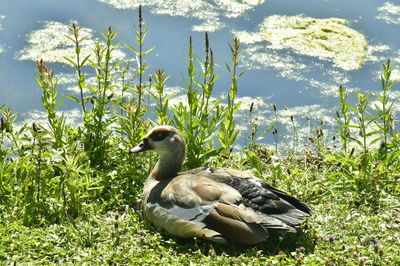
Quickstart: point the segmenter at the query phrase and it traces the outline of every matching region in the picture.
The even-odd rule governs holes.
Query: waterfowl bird
[[[260,180],[249,172],[226,168],[202,167],[178,173],[185,159],[185,141],[182,135],[174,128],[170,126],[157,126],[149,131],[142,141],[129,152],[136,153],[151,150],[159,154],[159,159],[149,176],[145,184],[143,193],[144,215],[151,224],[170,235],[183,238],[189,238],[196,237],[224,244],[232,242],[247,244],[255,244],[266,240],[269,235],[269,230],[276,230],[290,232],[296,232],[302,220],[311,215],[311,209],[295,198],[281,191]]]

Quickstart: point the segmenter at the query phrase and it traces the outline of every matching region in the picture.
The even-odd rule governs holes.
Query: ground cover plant
[[[0,259],[3,263],[62,264],[212,264],[261,264],[394,265],[400,263],[400,134],[396,129],[394,103],[390,98],[390,91],[398,88],[391,78],[392,67],[390,61],[383,64],[380,92],[375,94],[360,92],[350,95],[343,86],[338,89],[337,127],[339,136],[333,141],[337,147],[328,146],[322,125],[315,125],[315,133],[310,136],[310,149],[301,153],[278,149],[279,119],[260,133],[258,121],[252,117],[253,104],[249,111],[249,124],[251,128],[247,143],[239,153],[233,153],[232,148],[238,134],[234,116],[240,104],[237,98],[240,77],[245,73],[240,70],[240,41],[235,38],[229,46],[232,56],[231,62],[226,63],[226,72],[232,79],[224,100],[213,98],[213,90],[217,83],[219,74],[215,72],[215,55],[210,41],[205,34],[205,54],[197,60],[190,38],[186,60],[187,72],[182,76],[186,92],[186,103],[171,105],[165,92],[168,81],[167,71],[159,69],[150,74],[146,56],[153,48],[146,48],[145,40],[148,29],[143,26],[143,19],[140,9],[135,44],[113,43],[117,33],[110,27],[103,35],[105,43],[94,43],[92,55],[82,58],[79,45],[84,39],[77,25],[71,25],[71,33],[68,37],[75,45],[76,57],[65,59],[75,67],[79,98],[72,95],[60,95],[57,86],[57,76],[46,62],[37,62],[37,81],[42,91],[42,103],[47,115],[47,123],[16,124],[17,117],[7,105],[0,106]],[[175,239],[157,232],[143,220],[140,210],[140,196],[143,183],[156,159],[151,155],[131,155],[127,151],[136,145],[152,124],[168,124],[176,126],[186,138],[188,151],[185,169],[207,164],[252,170],[256,175],[277,187],[294,195],[310,205],[315,215],[308,219],[299,235],[274,235],[265,243],[255,246],[222,246],[201,241]],[[72,100],[82,109],[82,125],[69,125],[61,109],[64,100]],[[113,62],[112,51],[122,44],[131,50],[134,61]],[[258,139],[268,133],[275,138],[275,149],[258,144]],[[95,72],[96,80],[92,85],[86,77]],[[349,96],[356,96],[355,104],[349,104]],[[296,138],[296,128],[293,122],[293,138]]]

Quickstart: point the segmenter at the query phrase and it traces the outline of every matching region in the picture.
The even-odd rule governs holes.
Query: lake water
[[[243,102],[237,118],[242,130],[242,140],[248,132],[248,109],[253,101],[260,129],[268,127],[275,119],[272,105],[276,104],[281,131],[288,130],[284,137],[291,139],[292,122],[289,117],[294,116],[296,130],[301,139],[306,139],[312,128],[322,120],[326,129],[333,128],[335,114],[338,107],[337,87],[342,84],[350,91],[379,91],[380,83],[379,76],[382,64],[388,59],[392,60],[394,78],[400,79],[400,1],[354,0],[244,0],[240,1],[226,0],[152,0],[148,1],[122,0],[37,0],[0,0],[0,105],[5,103],[23,119],[39,119],[43,116],[41,102],[41,92],[35,80],[35,61],[43,57],[60,77],[60,93],[74,93],[73,70],[62,58],[70,49],[63,38],[68,25],[75,22],[90,35],[89,42],[101,39],[101,34],[110,26],[118,32],[117,41],[122,41],[132,45],[136,44],[134,32],[137,21],[137,7],[142,3],[145,26],[149,28],[145,47],[157,47],[145,60],[152,65],[147,75],[157,68],[165,69],[170,78],[167,84],[171,91],[177,91],[176,101],[182,100],[183,86],[181,75],[186,73],[185,58],[189,36],[192,36],[197,58],[202,59],[203,55],[204,31],[208,31],[218,66],[215,70],[221,74],[215,88],[215,97],[221,97],[229,87],[229,78],[224,62],[230,62],[230,52],[228,46],[234,36],[240,36],[242,50],[241,69],[249,72],[239,80],[239,96]],[[73,102],[65,100],[64,110],[70,112],[70,117],[79,117],[79,112]],[[391,94],[398,111],[400,95],[397,85]],[[120,58],[135,58],[132,54],[121,46],[119,53]],[[261,142],[272,143],[272,133]]]

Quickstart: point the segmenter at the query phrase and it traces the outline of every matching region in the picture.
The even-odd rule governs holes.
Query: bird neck
[[[177,174],[181,169],[184,160],[185,154],[184,149],[182,153],[182,150],[175,154],[160,154],[160,158],[158,162],[156,164],[150,175],[151,177],[157,180],[167,179],[175,177]]]

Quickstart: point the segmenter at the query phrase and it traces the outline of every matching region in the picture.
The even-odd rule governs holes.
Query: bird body
[[[256,177],[248,171],[243,171],[227,168],[201,167],[178,173],[184,161],[185,145],[183,137],[175,128],[168,126],[158,126],[150,131],[139,145],[130,151],[136,153],[151,149],[160,155],[160,159],[150,174],[145,184],[143,194],[144,214],[147,220],[156,227],[171,235],[184,238],[198,237],[219,243],[237,242],[247,244],[255,244],[266,240],[269,235],[268,230],[279,230],[289,232],[296,232],[302,220],[311,215],[311,209],[294,197],[274,188]]]

